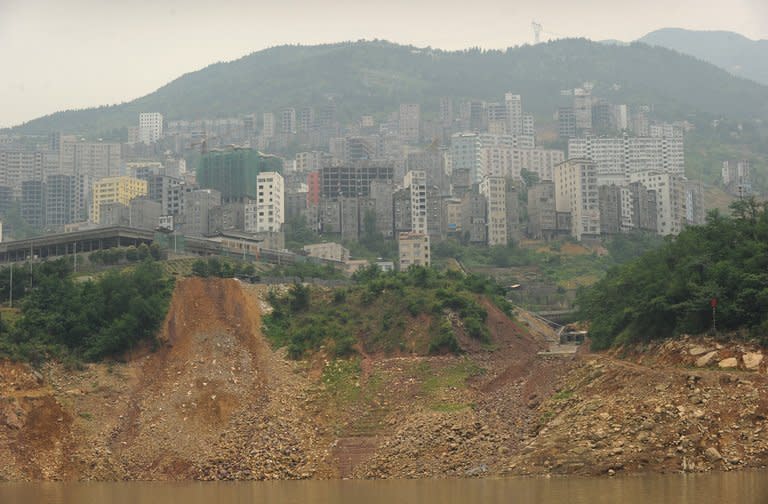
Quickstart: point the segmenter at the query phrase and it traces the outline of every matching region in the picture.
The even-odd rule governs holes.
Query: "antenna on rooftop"
[[[543,28],[542,24],[537,22],[535,21],[536,20],[532,21],[532,27],[534,34],[534,44],[539,44],[540,42],[541,34],[543,30]]]

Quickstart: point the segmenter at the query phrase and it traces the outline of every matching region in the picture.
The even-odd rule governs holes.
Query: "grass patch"
[[[359,379],[361,370],[359,359],[344,360],[340,359],[327,363],[322,374],[322,381],[329,398],[339,403],[348,403],[356,401],[361,397],[361,392]]]

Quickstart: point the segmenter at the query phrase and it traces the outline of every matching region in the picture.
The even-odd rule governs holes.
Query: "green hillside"
[[[597,94],[618,102],[655,104],[658,113],[677,118],[700,114],[741,118],[768,118],[768,87],[735,77],[712,65],[666,49],[640,44],[626,46],[606,45],[581,39],[568,39],[532,46],[523,46],[500,51],[469,50],[452,52],[403,46],[381,41],[366,41],[314,46],[282,46],[259,51],[232,62],[215,64],[177,79],[147,96],[120,105],[57,113],[31,121],[15,128],[14,132],[42,134],[54,130],[95,134],[134,125],[140,111],[160,111],[169,120],[227,116],[278,109],[285,106],[321,105],[333,97],[341,118],[391,111],[401,102],[416,101],[424,104],[427,113],[435,110],[440,96],[501,100],[504,92],[512,90],[523,95],[526,108],[536,114],[550,116],[556,106],[560,89],[581,85],[585,81],[595,81]]]

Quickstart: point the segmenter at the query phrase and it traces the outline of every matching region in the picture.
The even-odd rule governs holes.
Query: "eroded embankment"
[[[307,362],[293,362],[268,346],[260,331],[266,288],[231,280],[190,278],[178,282],[156,351],[138,350],[123,363],[93,364],[74,371],[53,363],[38,371],[21,364],[0,363],[0,480],[126,480],[457,477],[512,474],[606,474],[620,472],[696,471],[763,466],[768,458],[765,361],[752,370],[758,350],[731,348],[705,341],[670,343],[624,359],[604,354],[563,357],[537,355],[545,347],[539,327],[533,335],[524,324],[509,319],[490,303],[485,303],[492,343],[483,347],[459,334],[464,356],[363,355],[361,359],[331,362],[319,355]],[[406,323],[405,332],[418,331],[419,317]],[[719,368],[720,361],[735,358],[737,368]],[[714,350],[707,367],[695,366]]]

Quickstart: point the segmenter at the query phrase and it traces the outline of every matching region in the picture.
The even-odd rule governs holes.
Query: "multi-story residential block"
[[[486,198],[475,190],[464,193],[461,202],[461,229],[462,239],[468,243],[483,244],[487,243],[487,224],[486,220],[487,204]]]
[[[508,176],[503,174],[489,173],[489,170],[501,170],[512,162],[504,163],[501,155],[512,149],[533,149],[535,145],[533,136],[515,135],[495,135],[480,133],[457,133],[452,136],[449,152],[451,169],[454,171],[459,170],[469,170],[471,183],[479,183],[486,176]],[[489,159],[499,159],[498,165],[492,164],[488,167]],[[483,149],[492,149],[491,154],[483,154]]]
[[[418,266],[429,267],[431,263],[430,240],[429,235],[410,232],[405,232],[398,235],[399,263],[399,268],[402,272],[412,266]]]
[[[733,195],[740,197],[748,196],[752,192],[751,169],[749,160],[741,160],[739,161],[724,161],[722,165],[722,177],[723,183],[727,191]]]
[[[39,229],[43,228],[45,221],[45,215],[44,184],[42,180],[26,180],[21,183],[21,218],[29,225]]]
[[[400,106],[398,124],[399,134],[406,142],[413,143],[418,142],[421,137],[421,112],[419,104],[401,104]]]
[[[0,185],[10,187],[14,194],[14,199],[21,198],[22,182],[34,180],[42,180],[44,176],[45,158],[46,160],[45,152],[41,151],[11,150],[2,149],[0,152]]]
[[[598,195],[600,222],[600,232],[605,235],[617,234],[622,231],[622,212],[623,208],[622,203],[622,187],[614,185],[602,185],[598,187]]]
[[[663,236],[679,234],[687,223],[686,200],[686,182],[684,178],[667,173],[663,173],[652,171],[641,171],[631,175],[631,181],[640,183],[649,191],[655,192],[656,210],[656,232]]]
[[[262,136],[267,139],[270,139],[274,137],[276,132],[276,120],[274,112],[265,112],[263,115],[263,119]]]
[[[637,229],[649,232],[658,233],[657,197],[656,191],[647,189],[641,182],[633,182],[628,185],[631,210],[631,227]]]
[[[297,131],[297,123],[296,110],[293,108],[286,108],[281,111],[280,131],[284,134],[295,134]]]
[[[486,202],[487,244],[490,246],[506,246],[508,242],[507,229],[506,194],[506,179],[503,177],[491,176],[483,179],[479,186],[479,193],[485,196]]]
[[[75,175],[54,174],[47,177],[45,183],[44,191],[45,209],[45,227],[59,228],[77,221],[80,216],[77,212],[78,208],[78,185]]]
[[[120,203],[127,206],[131,200],[140,196],[146,196],[148,192],[148,184],[146,181],[128,177],[107,177],[94,182],[92,194],[92,205],[90,217],[91,222],[100,223],[100,206],[107,203]]]
[[[529,236],[536,239],[550,239],[555,236],[558,229],[556,215],[555,186],[554,182],[544,182],[532,186],[528,188],[528,199],[527,203],[528,223],[527,231]]]
[[[145,144],[151,144],[156,142],[163,137],[163,115],[157,112],[139,113],[139,140]]]
[[[576,123],[576,119],[573,107],[571,106],[564,107],[559,107],[557,112],[558,124],[558,136],[562,139],[569,139],[577,136]]]
[[[222,200],[220,192],[213,189],[192,189],[188,188],[185,195],[184,216],[183,230],[185,234],[201,236],[206,236],[212,233],[210,226],[210,214],[213,209],[221,206]]]
[[[507,178],[505,185],[505,202],[507,233],[507,242],[515,241],[519,241],[522,236],[520,225],[519,202],[519,194],[513,180]]]
[[[505,94],[505,103],[504,103],[506,115],[505,119],[508,123],[508,127],[507,132],[512,135],[523,135],[523,121],[522,100],[520,95],[509,92]]]
[[[321,197],[326,198],[349,197],[368,197],[370,192],[370,184],[375,180],[394,180],[394,166],[390,163],[366,162],[359,162],[352,165],[340,166],[324,166],[320,171],[320,181]]]
[[[565,161],[565,153],[560,150],[533,148],[535,149],[512,149],[512,168],[509,175],[517,181],[522,177],[514,175],[519,174],[524,170],[535,173],[540,181],[552,181],[554,174],[554,167]]]
[[[404,188],[409,191],[411,215],[411,220],[410,231],[421,234],[429,234],[427,214],[427,194],[426,175],[424,171],[409,171],[404,178]]]
[[[285,193],[283,177],[279,173],[273,172],[265,172],[258,175],[258,197],[255,203],[246,203],[244,211],[245,231],[250,233],[271,232],[282,231],[282,226],[285,221]]]
[[[439,104],[439,119],[443,127],[449,127],[454,123],[453,100],[451,97],[441,97]]]
[[[595,137],[575,138],[569,139],[568,152],[569,158],[590,159],[596,163],[598,180],[599,185],[625,185],[634,174],[643,171],[654,171],[679,176],[684,175],[684,150],[682,137],[624,137]]]
[[[555,167],[555,200],[557,212],[570,213],[571,217],[571,235],[578,240],[588,237],[597,237],[600,233],[600,220],[598,194],[597,164],[588,159],[571,159]]]
[[[184,212],[184,199],[186,192],[186,184],[182,179],[163,175],[152,175],[145,179],[148,183],[148,198],[161,204],[162,215],[182,215]]]
[[[373,180],[370,185],[370,198],[373,202],[374,209],[376,216],[376,232],[381,233],[384,237],[392,238],[394,222],[393,206],[394,186],[391,180]]]

